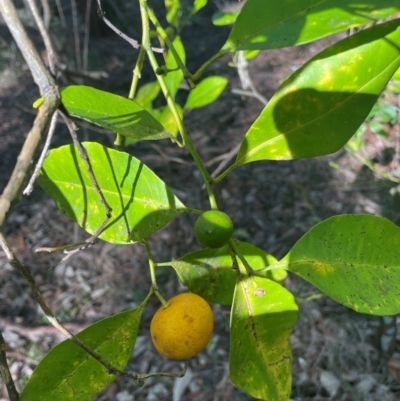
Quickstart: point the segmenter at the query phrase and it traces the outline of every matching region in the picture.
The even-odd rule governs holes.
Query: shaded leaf
[[[392,315],[400,312],[400,228],[385,218],[371,215],[343,215],[333,217],[316,225],[297,242],[280,264],[287,264],[287,269],[311,283],[336,301],[358,312],[377,315]]]
[[[20,397],[20,401],[89,401],[97,394],[115,380],[116,376],[108,373],[107,369],[78,346],[68,339],[54,347],[42,360],[33,372]],[[78,338],[117,369],[123,370],[131,357],[136,339],[144,304],[134,309],[109,317],[91,325],[77,335]]]
[[[213,102],[217,99],[225,88],[227,84],[228,80],[224,77],[220,76],[212,76],[204,79],[193,89],[190,92],[185,105],[184,108],[188,109],[201,107]]]
[[[153,99],[154,101],[158,95],[160,91],[160,87],[158,83],[159,82],[153,82],[145,84],[139,88],[138,92],[137,92],[134,100],[137,104],[146,109],[151,109]]]
[[[185,207],[166,185],[162,180],[140,161],[126,153],[107,148],[97,143],[82,143],[87,152],[96,178],[104,196],[112,209],[112,216],[99,238],[112,243],[126,244],[145,238],[161,228],[176,216],[185,211]],[[83,229],[92,234],[100,227],[105,217],[105,210],[90,180],[86,167],[74,145],[67,145],[51,151],[44,163],[38,181],[47,194],[54,200],[59,208],[72,220],[78,223]]]
[[[370,28],[331,46],[313,58],[284,82],[246,134],[235,162],[236,166],[262,159],[277,160],[320,156],[337,151],[348,141],[365,119],[392,75],[400,64],[400,20],[394,20],[387,23]]]
[[[163,126],[149,113],[133,101],[123,97],[107,92],[101,91],[97,89],[81,85],[79,86],[71,86],[61,89],[61,100],[63,105],[70,115],[76,117],[86,120],[101,127],[131,138],[153,140],[168,138],[172,138],[171,134],[167,132]]]
[[[292,294],[280,285],[267,279],[254,277],[241,277],[237,282],[231,314],[230,355],[230,377],[234,384],[255,398],[274,401],[288,401],[291,391],[291,373],[292,357],[290,347],[290,334],[297,319],[298,309]]]
[[[178,126],[176,122],[175,118],[171,110],[168,105],[159,110],[159,114],[157,118],[162,125],[170,132],[175,136],[178,132]],[[177,104],[175,104],[176,107],[181,118],[183,117],[183,112],[181,107]]]
[[[248,0],[243,7],[222,50],[229,51],[281,48],[306,43],[339,32],[386,18],[400,11],[400,6],[398,0],[360,0],[356,2],[349,0],[305,0],[299,1],[283,0],[266,4],[265,0]]]
[[[172,72],[168,72],[164,79],[167,86],[170,94],[172,98],[174,98],[178,90],[180,84],[183,78],[183,74],[180,69]],[[185,50],[183,46],[182,41],[178,35],[173,41],[173,45],[183,63],[185,63],[186,58],[185,57]],[[174,57],[171,51],[169,50],[166,57],[166,65],[168,69],[173,69],[178,67]]]
[[[201,296],[209,302],[227,305],[231,305],[237,278],[237,273],[233,268],[232,258],[227,246],[216,249],[204,249],[191,253],[171,262],[171,265],[177,273],[182,282],[193,292]],[[236,241],[239,249],[253,270],[260,270],[272,264],[276,263],[276,259],[271,255],[260,249],[248,243]],[[271,278],[276,278],[281,282],[283,269],[275,269],[271,271]]]

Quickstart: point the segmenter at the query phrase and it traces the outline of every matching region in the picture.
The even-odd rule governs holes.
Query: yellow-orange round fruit
[[[191,293],[182,293],[170,299],[167,307],[162,306],[155,314],[152,319],[150,327],[151,338],[155,347],[160,354],[168,358],[182,360],[188,359],[200,353],[207,345],[211,337],[214,323],[212,310],[208,303],[198,295]]]

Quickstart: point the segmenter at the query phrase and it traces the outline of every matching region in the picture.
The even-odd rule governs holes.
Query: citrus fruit
[[[168,307],[162,306],[155,314],[152,319],[150,327],[151,338],[155,347],[160,354],[168,358],[181,360],[188,359],[196,355],[204,349],[208,343],[211,337],[213,329],[213,314],[210,306],[204,299],[197,295],[192,293],[184,293],[173,297],[168,302]]]
[[[227,244],[233,233],[233,224],[228,215],[218,210],[210,210],[201,214],[196,221],[194,228],[195,235],[199,243],[205,247],[212,248],[219,248]]]

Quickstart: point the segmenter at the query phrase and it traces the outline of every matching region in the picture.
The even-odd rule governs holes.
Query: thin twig
[[[56,76],[56,72],[55,53],[47,29],[39,13],[35,0],[27,0],[30,9],[34,17],[35,21],[43,40],[47,53],[49,65],[51,71],[54,76]]]
[[[241,92],[237,89],[233,89],[232,92],[240,94],[257,98],[263,105],[267,105],[268,101],[265,97],[258,92],[254,84],[251,79],[248,69],[248,62],[244,56],[244,51],[239,51],[236,55],[234,62],[237,69],[243,91]],[[247,92],[246,89],[250,89],[251,92]]]
[[[19,401],[20,398],[11,374],[8,364],[6,354],[6,345],[1,330],[0,333],[0,375],[6,386],[10,401]]]
[[[81,144],[76,134],[76,127],[72,120],[68,117],[62,112],[60,113],[66,124],[74,143],[78,150],[81,157],[85,164],[91,181],[106,211],[106,216],[103,222],[93,235],[86,241],[89,244],[93,244],[100,234],[110,219],[112,214],[112,210],[105,198],[100,188],[96,179],[89,159],[87,153],[85,149]]]
[[[237,154],[241,146],[241,143],[239,143],[230,151],[223,155],[223,160],[213,172],[211,175],[213,178],[215,177],[222,171],[232,158],[233,157]],[[211,160],[209,163],[211,164]]]
[[[42,7],[43,11],[43,20],[45,29],[48,33],[50,27],[51,19],[51,11],[50,6],[48,0],[41,0]]]
[[[76,2],[75,0],[71,0],[72,17],[73,23],[74,40],[75,46],[75,55],[76,59],[77,67],[78,70],[82,70],[82,63],[80,51],[80,40],[79,36],[78,19],[77,11]]]
[[[88,57],[89,47],[90,31],[90,27],[91,5],[91,0],[87,0],[86,3],[85,26],[84,36],[83,57],[83,70],[85,73],[88,69]]]
[[[56,111],[53,115],[51,121],[49,130],[46,139],[42,152],[36,165],[33,173],[31,176],[28,184],[23,192],[24,195],[30,195],[33,190],[34,184],[40,172],[40,170],[47,155],[55,129],[57,121],[57,116],[58,112]]]
[[[60,18],[61,24],[64,29],[67,28],[67,25],[65,17],[60,0],[55,0],[58,13]]]
[[[106,17],[101,5],[101,0],[97,0],[98,8],[98,13],[99,15],[107,26],[108,26],[118,35],[130,44],[133,48],[137,49],[141,48],[139,42],[131,38],[125,34],[113,25]],[[161,48],[152,48],[153,51],[159,53],[164,53],[165,49]]]

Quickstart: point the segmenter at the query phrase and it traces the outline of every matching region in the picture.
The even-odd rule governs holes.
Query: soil
[[[295,242],[315,224],[337,214],[364,213],[384,216],[396,223],[400,224],[400,154],[399,150],[400,124],[386,125],[389,136],[385,138],[366,130],[359,156],[373,163],[374,171],[344,150],[329,156],[291,161],[252,163],[239,168],[216,186],[218,204],[232,219],[236,230],[234,235],[267,251],[279,259],[285,255]],[[34,253],[37,247],[56,246],[81,241],[89,237],[62,214],[37,186],[31,196],[22,198],[9,217],[5,229],[7,237],[17,257],[31,269],[47,303],[58,318],[73,332],[78,332],[97,320],[137,306],[145,296],[150,282],[145,251],[141,245],[119,246],[100,241],[96,245],[61,262],[62,254]],[[284,284],[296,297],[301,313],[291,339],[293,354],[293,400],[392,401],[400,398],[400,334],[395,336],[400,320],[395,317],[380,318],[356,313],[323,296],[314,288],[291,274]],[[229,379],[229,308],[214,304],[215,328],[213,339],[205,351],[191,360],[185,378],[150,378],[139,388],[126,378],[118,378],[95,400],[140,401],[249,400],[253,399],[236,388]],[[4,254],[0,250],[0,327],[6,340],[10,367],[17,385],[22,388],[44,354],[64,338],[45,319],[25,281],[8,263]],[[223,162],[228,166],[231,160],[229,153],[240,141],[264,106],[255,98],[235,94],[231,91],[242,87],[236,68],[230,67],[231,57],[226,55],[206,71],[206,75],[223,75],[229,77],[229,86],[214,104],[186,113],[185,123],[195,145],[211,173]],[[0,26],[0,192],[4,189],[35,114],[31,106],[39,93],[5,26]],[[141,142],[128,146],[127,151],[141,160],[161,178],[187,206],[206,210],[208,206],[201,178],[187,151],[167,141]],[[89,71],[104,71],[108,78],[85,80],[71,71],[60,78],[61,84],[82,83],[124,95],[128,92],[137,51],[103,26],[93,13],[89,52]],[[263,52],[249,62],[249,73],[258,92],[269,100],[282,80],[321,50],[345,35],[341,34],[307,45]],[[210,23],[211,15],[230,3],[212,2],[206,6],[182,32],[189,70],[193,71],[221,47],[230,31],[226,28],[216,27]],[[182,214],[150,238],[154,259],[158,261],[172,260],[199,248],[193,236],[194,215]],[[150,319],[160,304],[152,298],[144,311],[134,352],[126,370],[140,372],[177,372],[183,367],[181,363],[160,357],[155,351],[149,337]],[[61,1],[68,28],[64,27],[55,7],[52,28],[60,56],[72,71],[76,69],[70,2]],[[136,12],[127,1],[120,0],[107,4],[109,18],[119,22],[119,28],[139,38],[140,24]],[[165,268],[156,273],[161,292],[167,298],[185,289],[171,269]],[[78,121],[80,140],[97,141],[112,147],[113,135]],[[39,35],[22,4],[20,9],[30,36],[45,56]],[[57,127],[53,148],[72,141],[61,122]],[[390,347],[382,349],[383,329],[392,327]],[[0,383],[0,401],[7,400],[6,389]],[[183,88],[178,95],[178,101],[183,102],[188,92]],[[389,97],[384,100],[399,107],[398,97]],[[152,79],[146,64],[142,82]],[[162,14],[163,5],[155,1],[154,8]],[[80,26],[85,15],[78,9]]]

